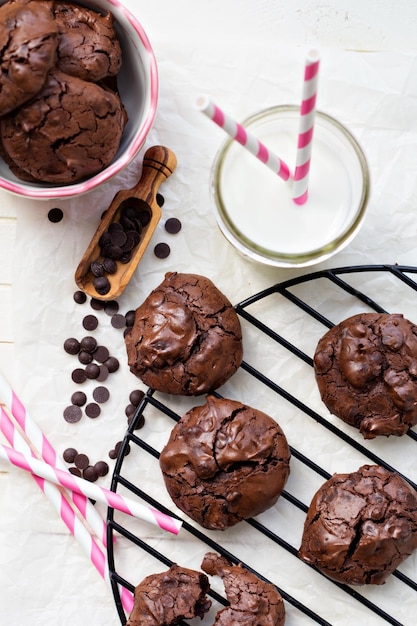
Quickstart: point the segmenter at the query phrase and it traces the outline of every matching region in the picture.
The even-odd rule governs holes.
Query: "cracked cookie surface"
[[[153,291],[136,311],[134,325],[126,335],[125,340],[129,366],[132,372],[146,384],[156,390],[170,394],[193,396],[203,394],[215,390],[223,384],[236,372],[242,361],[242,335],[239,319],[230,302],[208,278],[194,274],[169,272],[162,283]]]
[[[3,147],[16,166],[37,180],[58,184],[66,184],[79,181],[100,171],[110,163],[117,151],[126,121],[126,116],[120,99],[115,93],[100,86],[68,75],[56,69],[49,73],[46,83],[38,95],[15,111],[2,118],[0,127]]]
[[[4,115],[15,109],[39,92],[45,82],[48,71],[54,66],[58,37],[58,31],[51,12],[51,2],[30,1],[28,2],[7,2],[0,7],[0,115]]]
[[[208,579],[205,574],[173,564],[166,572],[148,575],[135,589],[134,596],[134,607],[127,622],[126,626],[173,626],[183,619],[202,618],[211,606],[211,602],[206,595],[209,589]]]
[[[312,499],[305,522],[301,545],[299,552],[300,558],[312,565],[334,580],[352,585],[383,584],[391,573],[417,548],[417,493],[402,477],[379,466],[365,465],[355,472],[348,474],[336,474],[323,484]]]
[[[232,565],[225,558],[213,553],[207,553],[202,563],[202,570],[212,576],[217,575],[222,578],[226,595],[230,605],[218,611],[213,626],[226,626],[243,624],[247,626],[284,626],[285,620],[285,609],[283,599],[281,595],[273,584],[264,581],[241,565]]]
[[[191,518],[205,528],[223,530],[243,520],[257,515],[275,504],[285,485],[289,474],[290,453],[286,438],[280,426],[269,415],[236,401],[208,396],[205,405],[193,408],[182,417],[172,430],[170,437],[160,456],[160,465],[168,492],[175,504]]]
[[[359,429],[366,440],[380,435],[385,436],[393,435],[400,436],[406,433],[410,427],[417,423],[417,326],[399,314],[363,313],[350,317],[328,331],[318,342],[314,357],[314,370],[321,398],[331,412],[350,425]]]

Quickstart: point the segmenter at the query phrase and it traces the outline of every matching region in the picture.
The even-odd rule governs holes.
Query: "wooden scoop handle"
[[[133,188],[118,191],[114,197],[79,264],[75,273],[75,281],[79,288],[92,297],[103,300],[115,299],[123,292],[135,270],[149,243],[161,216],[161,210],[156,200],[156,196],[160,186],[175,170],[177,163],[175,154],[168,148],[161,146],[153,146],[146,151],[143,161],[142,175],[139,181]],[[140,240],[129,263],[124,264],[117,262],[117,272],[108,276],[110,283],[110,291],[104,295],[98,294],[93,284],[94,278],[90,268],[92,261],[102,261],[102,256],[99,241],[103,233],[107,231],[111,223],[119,221],[123,206],[135,199],[141,200],[146,203],[151,214],[149,223],[143,228]]]

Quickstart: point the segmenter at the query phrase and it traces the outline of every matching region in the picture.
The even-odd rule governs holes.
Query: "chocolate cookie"
[[[95,174],[110,163],[117,151],[126,120],[124,109],[118,96],[96,84],[82,80],[55,70],[49,73],[46,83],[40,93],[27,103],[8,115],[2,118],[0,128],[3,147],[12,161],[20,168],[39,181],[61,184],[73,183]]]
[[[206,553],[201,568],[209,575],[217,575],[222,578],[227,598],[230,603],[229,606],[218,611],[215,619],[214,626],[226,626],[243,624],[247,626],[284,626],[285,618],[285,609],[283,600],[281,595],[273,584],[264,581],[240,565],[231,565],[225,558],[213,553]]]
[[[135,588],[134,597],[134,607],[127,622],[126,626],[169,626],[177,624],[183,619],[202,618],[211,606],[211,602],[206,595],[209,590],[208,578],[205,574],[173,564],[168,571],[158,574],[149,575]]]
[[[241,327],[237,314],[228,300],[209,279],[199,275],[170,272],[165,275],[165,279],[146,299],[136,311],[134,324],[125,337],[129,365],[132,372],[153,389],[170,394],[199,395],[214,390],[222,385],[235,373],[242,361],[242,340]]]
[[[168,492],[176,505],[190,517],[205,528],[223,530],[242,520],[257,515],[275,504],[284,487],[289,474],[290,453],[285,435],[278,424],[266,414],[236,401],[208,396],[205,405],[196,407],[187,412],[174,427],[169,439],[160,456],[160,465]]]
[[[0,116],[8,113],[27,101],[40,91],[45,82],[48,71],[54,66],[58,37],[57,28],[50,8],[52,3],[33,0],[29,2],[7,2],[0,7]]]
[[[402,477],[379,466],[365,465],[356,472],[349,474],[336,474],[321,486],[315,495],[308,510],[299,554],[302,559],[337,581],[355,585],[374,584],[379,585],[384,583],[389,575],[417,548],[417,494]]]
[[[364,313],[352,316],[329,330],[319,341],[314,356],[314,366],[317,383],[323,401],[331,412],[349,424],[359,429],[366,440],[381,435],[404,435],[409,428],[417,423],[417,327],[400,314]]]
[[[85,7],[65,2],[54,2],[54,16],[59,32],[59,40],[57,52],[57,66],[61,71],[84,80],[96,82],[110,76],[115,76],[119,71],[121,64],[121,48],[114,27],[114,16],[109,12],[102,14]]]

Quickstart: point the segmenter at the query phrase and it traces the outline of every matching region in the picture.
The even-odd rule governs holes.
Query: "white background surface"
[[[329,113],[341,117],[358,136],[370,160],[373,184],[368,217],[356,241],[327,266],[363,263],[417,263],[415,158],[417,143],[417,72],[414,62],[416,52],[417,4],[411,1],[277,2],[270,0],[239,0],[138,2],[126,0],[125,5],[138,16],[152,43],[160,69],[160,106],[150,140],[172,146],[180,160],[177,174],[164,193],[168,209],[188,226],[169,258],[158,266],[150,253],[143,263],[137,297],[139,301],[171,269],[206,273],[235,302],[289,276],[287,272],[254,266],[241,259],[225,242],[213,224],[208,193],[208,176],[211,160],[224,136],[193,111],[193,97],[206,90],[238,119],[276,102],[275,93],[296,102],[300,75],[291,64],[301,65],[306,47],[317,46],[323,51],[323,76],[319,102]],[[40,492],[19,473],[0,466],[0,623],[14,626],[29,624],[40,626],[89,624],[93,626],[119,624],[112,597]],[[2,192],[0,196],[0,367],[58,445],[67,442],[59,413],[53,425],[48,409],[56,400],[50,389],[56,354],[43,344],[33,362],[25,358],[25,341],[29,344],[29,355],[34,355],[38,335],[43,342],[46,334],[35,325],[41,320],[51,324],[58,314],[63,324],[72,321],[73,311],[67,311],[72,284],[52,285],[42,277],[49,273],[41,245],[48,239],[45,214],[54,203],[31,203]],[[65,244],[73,256],[48,260],[64,278],[74,271],[79,255],[89,240],[99,209],[80,216],[76,199],[61,206],[70,218]],[[113,190],[103,189],[93,195],[91,205],[110,202]],[[112,422],[110,444],[122,436],[124,426]],[[349,623],[341,607],[332,622],[336,626]],[[359,101],[348,85],[359,85],[364,97]],[[107,438],[97,443],[101,456],[109,447]],[[53,388],[67,391],[57,375]],[[63,231],[51,229],[57,245]],[[38,315],[56,297],[50,312]],[[42,350],[48,359],[41,372]],[[67,294],[61,304],[56,294]],[[198,237],[188,229],[194,223]],[[28,310],[34,310],[33,328]],[[132,167],[126,176],[135,176]],[[59,344],[62,334],[53,338]],[[202,240],[205,227],[210,229]]]

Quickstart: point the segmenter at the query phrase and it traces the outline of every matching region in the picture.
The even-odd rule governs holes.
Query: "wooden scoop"
[[[102,300],[111,300],[121,295],[127,285],[147,247],[161,217],[161,210],[156,201],[156,196],[160,186],[175,170],[177,163],[175,154],[168,148],[161,146],[153,146],[147,150],[144,156],[141,179],[133,188],[126,190],[120,190],[114,197],[78,266],[74,276],[77,286],[89,296]],[[150,214],[149,223],[143,227],[139,242],[134,249],[130,260],[127,264],[116,260],[117,266],[116,272],[111,274],[105,273],[110,283],[110,289],[105,295],[98,293],[93,283],[95,276],[91,270],[91,263],[96,262],[101,263],[103,259],[102,249],[99,242],[102,236],[109,228],[113,222],[119,222],[123,208],[130,205],[147,209]]]

